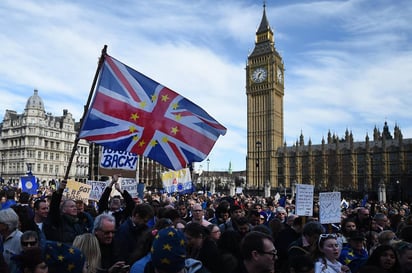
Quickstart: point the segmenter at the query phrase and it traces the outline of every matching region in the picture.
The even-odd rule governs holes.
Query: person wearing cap
[[[348,240],[349,244],[347,246],[343,247],[340,255],[339,260],[343,265],[347,265],[350,268],[351,272],[356,272],[364,265],[368,258],[368,252],[365,246],[366,236],[361,232],[356,230],[349,233]]]
[[[52,241],[47,241],[45,244],[43,252],[44,252],[45,262],[47,265],[50,273],[85,273],[87,270],[87,265],[84,254],[79,249],[68,244]]]
[[[186,254],[186,240],[184,234],[180,231],[172,227],[168,227],[163,229],[159,230],[153,241],[151,249],[151,260],[146,265],[144,271],[146,273],[208,273],[200,261],[191,258],[187,258]]]

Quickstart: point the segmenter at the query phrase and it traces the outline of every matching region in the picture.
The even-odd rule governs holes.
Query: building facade
[[[277,177],[277,171],[275,157],[272,156],[282,144],[284,138],[283,125],[284,69],[282,58],[275,48],[274,34],[270,26],[266,16],[266,12],[264,7],[262,19],[256,33],[255,47],[249,56],[246,68],[247,121],[247,155],[246,159],[247,177],[247,182],[248,188],[263,192],[264,185],[270,184],[274,185]]]
[[[19,182],[21,176],[27,175],[29,171],[37,177],[38,181],[44,183],[64,178],[72,150],[76,134],[75,121],[71,114],[65,109],[62,116],[54,116],[50,113],[46,113],[42,98],[39,95],[36,89],[33,94],[28,99],[23,113],[19,114],[13,110],[6,110],[4,118],[0,126],[0,153],[1,157],[0,168],[0,176],[3,182],[15,185]],[[89,155],[89,147],[86,141],[80,139],[69,173],[70,178],[75,178],[78,180],[84,180],[88,177]]]
[[[276,50],[273,31],[269,25],[264,7],[262,19],[256,34],[255,47],[249,56],[246,71],[247,125],[246,190],[262,195],[264,187],[271,187],[272,192],[286,192],[293,193],[295,184],[313,184],[316,191],[329,191],[336,190],[348,194],[361,196],[367,193],[377,198],[378,192],[383,190],[388,199],[412,199],[410,192],[412,192],[412,139],[404,139],[398,125],[395,126],[392,136],[385,121],[382,133],[375,127],[372,140],[366,134],[365,141],[355,142],[352,133],[346,131],[345,136],[341,139],[337,136],[328,134],[327,140],[323,139],[319,145],[313,145],[310,139],[305,145],[303,133],[295,145],[288,147],[283,143],[284,135],[283,113],[284,79],[284,64],[280,55]]]
[[[320,145],[313,145],[310,139],[305,145],[302,133],[296,144],[290,147],[284,146],[278,149],[275,156],[278,169],[276,182],[273,186],[277,187],[281,192],[283,188],[293,188],[295,183],[313,184],[316,191],[340,191],[346,195],[360,198],[366,194],[375,199],[379,199],[378,192],[384,190],[387,200],[412,200],[411,190],[412,176],[412,139],[404,139],[401,130],[398,125],[394,125],[393,137],[386,121],[381,132],[376,126],[371,140],[367,134],[364,141],[355,142],[352,133],[346,130],[344,138],[328,133],[327,141],[323,138]]]

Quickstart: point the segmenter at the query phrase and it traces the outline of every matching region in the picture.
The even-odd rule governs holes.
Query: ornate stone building
[[[399,125],[395,125],[393,135],[390,132],[387,123],[385,122],[382,133],[375,126],[372,140],[366,134],[365,141],[359,142],[354,141],[352,133],[347,130],[343,138],[328,133],[327,141],[323,138],[321,144],[313,145],[310,139],[305,146],[303,134],[293,147],[282,146],[278,149],[275,156],[276,165],[278,169],[276,183],[271,185],[280,188],[291,188],[296,183],[313,184],[316,191],[340,191],[350,196],[361,197],[367,193],[377,200],[379,189],[383,189],[386,193],[387,200],[411,200],[412,164],[412,139],[404,139]]]
[[[75,127],[75,121],[72,116],[67,110],[63,110],[63,116],[54,116],[50,113],[46,113],[42,98],[38,95],[38,91],[34,89],[34,94],[28,98],[23,114],[19,114],[13,110],[6,110],[4,118],[0,126],[0,156],[0,176],[5,183],[17,184],[21,176],[26,175],[30,169],[40,182],[48,182],[54,180],[63,178],[67,168],[76,134]],[[89,155],[89,150],[88,143],[80,139],[78,146],[69,174],[71,178],[75,178],[78,180],[86,180],[88,175]]]
[[[283,110],[284,82],[284,66],[281,55],[276,51],[273,31],[269,25],[264,7],[262,19],[256,33],[255,47],[249,56],[246,68],[247,122],[247,128],[246,187],[249,192],[262,195],[264,187],[271,187],[272,192],[293,192],[294,184],[301,183],[314,185],[316,191],[324,191],[337,190],[353,195],[362,195],[367,193],[377,198],[378,190],[383,190],[386,194],[388,199],[411,199],[412,167],[412,139],[403,139],[399,125],[394,126],[393,138],[385,122],[382,133],[376,127],[371,141],[366,134],[365,141],[355,142],[351,132],[346,132],[343,139],[329,133],[327,140],[323,139],[320,145],[313,145],[310,139],[305,145],[303,134],[294,146],[288,147],[282,143],[284,138]]]

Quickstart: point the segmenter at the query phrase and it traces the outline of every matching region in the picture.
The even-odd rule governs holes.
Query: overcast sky
[[[245,67],[248,55],[254,47],[255,33],[263,14],[263,1],[253,0],[158,0],[146,1],[124,0],[25,1],[1,0],[0,5],[0,42],[1,46],[0,87],[0,121],[7,109],[23,112],[28,99],[37,88],[47,111],[55,115],[62,115],[63,109],[68,109],[78,122],[82,115],[103,46],[108,44],[108,54],[188,98],[203,108],[228,129],[227,134],[218,140],[210,155],[209,171],[227,170],[230,162],[235,171],[245,169],[247,124],[246,113]],[[386,120],[393,134],[393,127],[398,123],[405,138],[412,138],[411,108],[412,104],[412,0],[350,0],[346,1],[266,0],[267,17],[275,36],[275,47],[282,56],[285,64],[284,130],[286,144],[294,145],[302,131],[306,144],[310,137],[313,144],[319,144],[329,131],[343,137],[346,129],[352,132],[356,141],[364,141],[367,132],[371,137],[375,125],[381,130]],[[205,171],[208,165],[204,162],[196,165],[197,170],[201,166]]]

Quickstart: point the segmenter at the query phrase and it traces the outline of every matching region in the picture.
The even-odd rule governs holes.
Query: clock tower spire
[[[256,32],[254,49],[248,57],[246,69],[247,120],[247,157],[246,161],[247,171],[247,184],[250,189],[257,190],[257,194],[262,194],[266,185],[277,187],[277,170],[276,161],[272,157],[278,148],[282,146],[283,140],[283,108],[284,86],[283,78],[284,68],[282,58],[275,47],[274,33],[269,24],[266,13],[266,5],[264,2],[262,19]]]

